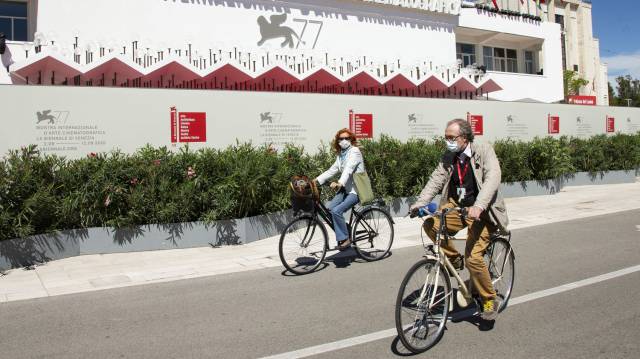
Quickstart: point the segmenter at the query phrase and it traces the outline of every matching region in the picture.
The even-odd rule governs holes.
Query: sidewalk
[[[0,303],[5,302],[146,284],[156,283],[282,266],[278,256],[278,236],[244,245],[215,248],[200,248],[117,254],[81,256],[50,262],[31,270],[17,269],[6,272],[4,276],[0,276]],[[506,200],[511,223],[510,230],[636,209],[640,209],[640,181],[631,184],[567,187],[556,195],[515,198]],[[396,218],[394,249],[420,245],[420,220],[405,218]]]

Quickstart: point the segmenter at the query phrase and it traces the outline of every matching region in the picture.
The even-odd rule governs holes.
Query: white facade
[[[552,22],[538,21],[461,6],[459,0],[408,2],[348,0],[241,0],[233,1],[211,0],[64,0],[28,0],[29,29],[37,32],[44,49],[75,61],[77,69],[88,71],[101,55],[115,53],[141,65],[140,72],[152,71],[156,60],[145,60],[161,52],[188,59],[190,63],[199,58],[205,62],[216,53],[243,62],[251,76],[258,76],[269,67],[263,63],[272,55],[312,58],[333,69],[337,76],[365,69],[382,80],[396,73],[402,73],[418,84],[420,73],[436,75],[449,86],[456,80],[452,72],[457,63],[457,44],[473,45],[476,65],[488,67],[486,78],[494,80],[503,90],[488,94],[491,99],[507,101],[557,102],[563,100],[562,79],[562,53],[560,26]],[[36,56],[33,45],[9,41],[13,64],[9,70],[19,69]],[[272,17],[287,14],[281,26],[270,26],[273,31],[291,31],[293,41],[281,47],[284,38],[260,34],[264,24],[273,25]],[[531,15],[545,15],[531,0],[524,7],[519,0],[498,1]],[[502,51],[514,54],[515,58],[505,60],[510,68],[496,69]],[[392,5],[396,3],[407,4],[425,3],[430,10]],[[0,69],[0,83],[17,82],[15,75],[12,79]],[[486,58],[486,51],[491,51],[496,57]],[[243,61],[241,53],[249,57]],[[445,96],[454,97],[449,91]]]
[[[560,33],[559,25],[548,22],[526,21],[521,19],[503,15],[488,15],[475,9],[468,8],[462,10],[459,20],[459,25],[456,30],[458,43],[466,43],[475,45],[477,63],[486,66],[490,69],[483,52],[490,48],[496,48],[515,51],[517,72],[495,71],[489,71],[492,77],[504,90],[491,94],[494,99],[506,101],[531,100],[542,102],[556,102],[562,100],[563,93]],[[533,68],[533,73],[525,73],[525,51],[529,51],[534,55]]]
[[[580,95],[595,96],[599,105],[608,105],[608,71],[606,65],[600,62],[600,49],[599,40],[593,37],[592,10],[591,1],[577,0],[551,0],[549,6],[549,15],[551,20],[562,24],[565,50],[565,69],[576,71],[580,77],[588,81],[588,85],[580,89]]]

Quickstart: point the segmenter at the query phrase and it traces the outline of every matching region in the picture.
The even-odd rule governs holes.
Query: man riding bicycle
[[[488,269],[483,258],[486,249],[490,242],[490,234],[499,231],[506,231],[508,220],[504,201],[498,189],[501,182],[501,171],[499,161],[492,147],[487,144],[475,144],[473,131],[469,123],[461,119],[454,119],[447,124],[445,135],[447,150],[432,174],[429,181],[410,210],[414,214],[431,201],[437,194],[441,194],[440,208],[468,207],[467,215],[463,217],[455,211],[446,216],[447,230],[453,234],[468,226],[464,260],[452,243],[442,242],[441,247],[456,269],[463,270],[465,261],[470,274],[473,285],[483,302],[482,318],[486,320],[494,320],[497,316],[498,305]],[[439,219],[434,217],[425,221],[424,230],[432,240],[436,240],[436,232],[439,227]]]

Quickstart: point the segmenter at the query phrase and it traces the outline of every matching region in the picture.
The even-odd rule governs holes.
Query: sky
[[[640,0],[593,0],[593,26],[594,36],[600,40],[600,49],[601,61],[608,64],[609,79],[615,89],[615,77],[622,75],[629,75],[640,80]]]

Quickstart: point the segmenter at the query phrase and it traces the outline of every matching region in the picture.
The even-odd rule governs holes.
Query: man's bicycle
[[[307,209],[301,214],[288,223],[282,232],[279,243],[279,255],[282,263],[287,270],[298,275],[306,274],[315,271],[324,261],[327,251],[338,250],[338,247],[329,247],[329,238],[327,230],[323,222],[333,230],[334,226],[331,213],[320,199],[320,189],[305,177],[301,186],[310,186],[309,195],[304,198],[308,204]],[[384,202],[378,200],[368,205],[354,207],[351,212],[347,227],[353,247],[358,256],[366,261],[376,261],[386,257],[392,246],[394,235],[394,222],[388,212],[383,208]]]
[[[456,211],[464,215],[464,210],[460,208],[447,208],[430,216],[440,216],[440,224],[435,242],[424,246],[425,252],[424,258],[413,265],[403,279],[397,297],[395,309],[396,328],[400,340],[407,349],[414,353],[424,352],[437,343],[443,335],[450,310],[453,310],[453,300],[454,294],[459,307],[466,308],[474,304],[478,314],[481,307],[479,296],[473,294],[473,289],[467,286],[440,247],[441,241],[455,239],[449,236],[446,225],[446,215]],[[505,236],[494,234],[484,256],[497,297],[498,311],[503,311],[506,307],[512,291],[515,271],[514,264],[515,255],[510,244],[510,233]],[[457,293],[452,289],[450,276],[457,281]]]

